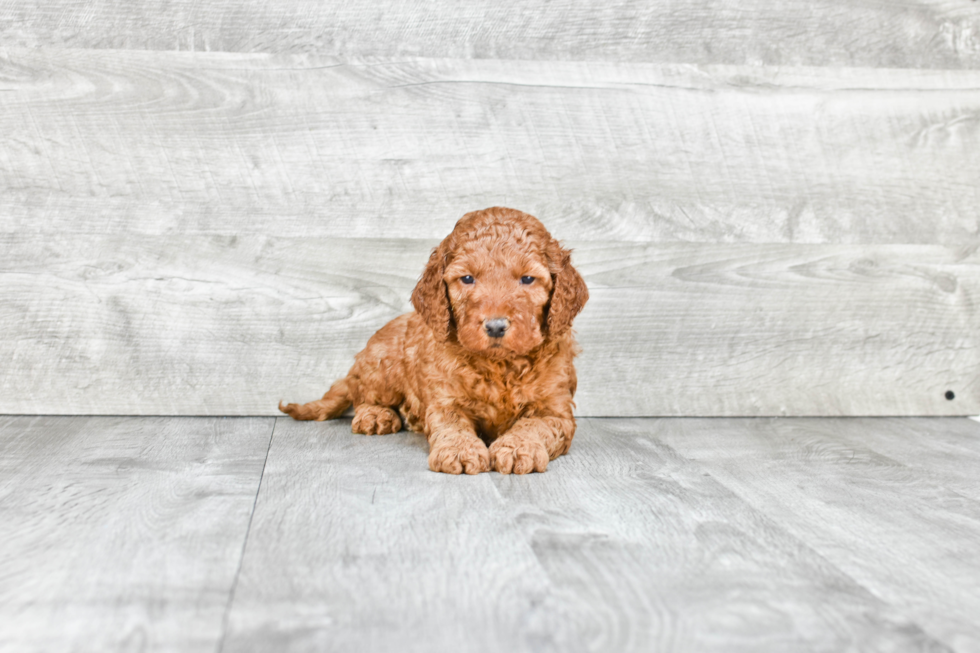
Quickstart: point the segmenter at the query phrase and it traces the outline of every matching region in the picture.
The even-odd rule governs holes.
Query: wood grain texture
[[[980,411],[980,313],[980,272],[976,251],[930,246],[752,245],[580,243],[572,259],[589,284],[592,299],[575,323],[584,352],[579,361],[578,413],[582,415],[880,415],[975,414]],[[290,238],[137,236],[114,236],[5,236],[0,241],[7,256],[0,261],[0,359],[8,361],[0,386],[0,411],[19,413],[104,414],[275,414],[278,400],[313,400],[346,371],[369,337],[388,320],[411,309],[408,299],[434,241]]]
[[[629,250],[617,244],[580,249],[580,259],[595,298],[581,323],[583,385],[600,379],[604,394],[600,407],[583,401],[581,409],[584,415],[967,415],[980,408],[980,348],[980,315],[976,310],[980,281],[977,252],[917,246],[648,245]],[[955,393],[953,402],[944,397],[949,389]]]
[[[975,554],[980,535],[980,502],[946,486],[944,474],[956,476],[958,467],[980,454],[980,426],[966,420],[902,422],[870,420],[782,420],[758,421],[758,428],[744,428],[743,424],[716,420],[661,421],[653,431],[653,436],[685,458],[699,462],[710,475],[822,557],[956,651],[980,651],[980,628],[975,617],[980,611],[980,562]],[[957,429],[960,442],[970,451],[965,460],[949,454],[931,460],[940,468],[911,467],[877,451],[883,438],[891,443],[889,449],[912,448],[921,442],[926,453],[933,449],[931,439],[947,440],[946,430]],[[861,443],[870,435],[871,449]]]
[[[957,244],[980,241],[980,158],[980,72],[589,63],[585,62],[407,59],[353,62],[318,56],[7,49],[0,64],[0,231],[24,233],[200,233],[367,237],[442,238],[464,212],[494,205],[513,206],[537,215],[560,237],[579,240],[921,244]]]
[[[272,419],[249,419],[0,417],[0,605],[0,649],[7,651],[215,651],[222,634],[223,620],[238,566],[273,426]]]
[[[571,454],[552,462],[546,474],[511,478],[489,473],[475,477],[450,477],[425,471],[425,441],[416,434],[369,437],[350,434],[349,421],[319,424],[283,421],[277,426],[229,620],[225,650],[260,651],[402,650],[407,651],[766,651],[951,650],[949,644],[900,609],[917,601],[900,593],[879,597],[767,514],[768,505],[750,506],[713,473],[666,444],[661,434],[676,428],[688,434],[687,420],[582,420]],[[975,628],[968,613],[978,601],[961,590],[976,569],[975,559],[923,559],[915,569],[935,580],[947,576],[955,583],[938,598],[943,603],[959,599],[963,605],[946,617],[944,632],[964,645]],[[959,541],[976,530],[976,522],[954,523],[946,519],[947,497],[918,494],[903,510],[900,483],[885,484],[880,501],[887,519],[925,522],[932,504],[942,513],[930,526],[930,540],[949,534]],[[800,453],[792,445],[773,442],[752,452],[760,466],[775,467],[780,456]],[[720,420],[723,428],[749,439],[764,421]],[[864,516],[866,507],[849,499],[846,484],[833,489],[850,518]],[[873,557],[859,558],[866,578],[888,570]],[[807,470],[794,467],[784,477],[808,483]],[[862,469],[856,468],[843,481],[860,485]],[[769,483],[757,473],[744,475],[761,488]],[[845,543],[849,535],[829,527]],[[959,506],[965,516],[978,507]],[[813,529],[826,525],[817,517]]]
[[[331,650],[480,651],[957,651],[980,651],[977,540],[980,535],[980,504],[963,471],[980,457],[980,424],[964,419],[582,419],[570,454],[552,462],[546,475],[454,477],[427,472],[425,440],[417,434],[366,437],[350,433],[350,422],[303,423],[257,419],[72,417],[0,417],[0,649],[15,651],[90,650],[327,651]]]
[[[273,3],[214,1],[202,4],[188,0],[142,2],[137,5],[120,0],[85,3],[74,0],[19,2],[7,0],[0,4],[0,39],[11,45],[88,48],[273,52],[315,52],[343,57],[376,56],[400,58],[410,56],[506,59],[604,60],[609,61],[950,68],[976,67],[980,62],[980,12],[970,1],[926,0],[898,3],[821,0],[791,0],[775,3],[758,0],[691,0],[657,3],[628,0],[566,0],[531,4],[508,0],[464,4],[381,1],[320,3],[313,0],[281,0]]]
[[[980,475],[976,474],[980,466],[980,432],[976,423],[980,418],[974,417],[973,421],[958,419],[922,419],[893,418],[844,422],[843,429],[839,420],[827,421],[823,434],[830,432],[838,446],[870,451],[884,463],[904,466],[917,476],[958,495],[980,502]]]

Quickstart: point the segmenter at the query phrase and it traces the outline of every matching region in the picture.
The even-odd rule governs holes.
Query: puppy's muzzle
[[[484,323],[484,329],[489,338],[503,338],[510,324],[509,319],[497,317],[485,320]]]

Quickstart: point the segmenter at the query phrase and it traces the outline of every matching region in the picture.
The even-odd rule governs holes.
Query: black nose
[[[485,320],[484,327],[487,334],[490,338],[500,338],[504,336],[510,322],[505,318],[494,318],[492,319]]]

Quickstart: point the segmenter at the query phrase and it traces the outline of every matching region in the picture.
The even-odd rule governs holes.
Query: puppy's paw
[[[440,440],[431,445],[428,461],[431,471],[455,474],[465,473],[470,475],[490,471],[490,456],[486,445],[476,437],[468,436],[459,436]]]
[[[535,437],[529,436],[518,436],[505,434],[493,442],[489,449],[491,461],[494,469],[503,474],[525,474],[533,471],[540,472],[546,471],[549,460],[549,455],[547,449],[542,441]]]
[[[401,421],[397,413],[389,407],[367,404],[360,404],[355,409],[355,414],[352,424],[352,432],[368,435],[380,435],[398,432],[401,428]]]

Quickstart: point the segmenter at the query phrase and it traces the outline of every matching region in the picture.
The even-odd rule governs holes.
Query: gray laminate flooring
[[[350,434],[350,422],[305,423],[269,418],[29,417],[0,417],[0,648],[4,651],[864,651],[980,651],[980,424],[965,418],[835,419],[581,419],[572,451],[539,475],[455,477],[428,472],[424,438],[410,433],[371,438]]]

